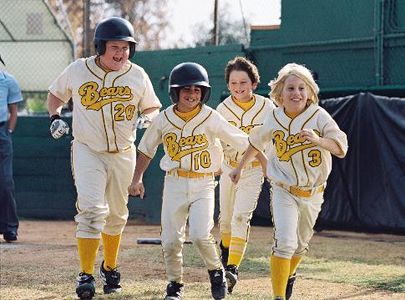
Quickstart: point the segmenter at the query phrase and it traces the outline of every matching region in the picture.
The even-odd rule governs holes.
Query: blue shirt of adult
[[[0,70],[0,122],[4,122],[8,120],[8,105],[19,102],[23,100],[22,93],[17,81],[14,76],[6,72]]]

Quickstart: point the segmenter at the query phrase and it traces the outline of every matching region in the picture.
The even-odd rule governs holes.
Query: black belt
[[[0,122],[0,127],[6,124],[6,121],[2,121],[4,122]]]

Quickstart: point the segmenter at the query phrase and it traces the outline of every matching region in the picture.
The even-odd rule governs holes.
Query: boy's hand
[[[229,173],[229,177],[230,177],[232,182],[235,184],[237,184],[240,178],[242,170],[238,168],[237,168],[233,170]]]
[[[128,187],[128,191],[129,195],[135,196],[139,196],[142,200],[144,198],[145,190],[143,183],[143,182],[139,181],[141,182],[134,183],[130,183],[132,184]]]

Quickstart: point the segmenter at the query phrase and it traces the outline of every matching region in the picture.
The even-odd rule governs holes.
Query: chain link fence
[[[72,0],[0,0],[0,53],[6,64],[6,68],[0,64],[0,68],[4,68],[16,77],[23,91],[25,102],[19,106],[19,113],[46,113],[45,102],[48,88],[51,83],[64,69],[71,62],[78,57],[85,57],[95,54],[93,43],[94,28],[101,19],[114,15],[123,16],[132,22],[137,30],[136,35],[139,43],[137,49],[146,49],[159,48],[159,42],[167,29],[167,3],[156,0],[141,1],[133,0],[84,0],[80,1]]]
[[[19,107],[20,114],[24,112],[29,113],[46,112],[45,105],[47,90],[50,84],[74,58],[74,44],[70,35],[63,29],[58,21],[54,16],[46,1],[40,0],[0,0],[0,53],[6,65],[0,67],[16,77],[24,94],[24,102]]]

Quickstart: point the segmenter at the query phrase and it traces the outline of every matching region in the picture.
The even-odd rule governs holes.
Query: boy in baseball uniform
[[[222,173],[220,179],[220,217],[219,221],[221,238],[220,245],[223,263],[225,267],[228,284],[228,292],[231,293],[238,279],[238,269],[246,249],[250,228],[250,221],[255,210],[264,179],[261,162],[257,159],[246,165],[239,181],[236,185],[231,181],[229,174],[238,164],[243,154],[223,142],[224,156],[224,161],[222,165]],[[263,125],[264,118],[276,107],[270,99],[253,93],[261,80],[256,66],[244,57],[236,57],[227,63],[225,70],[225,79],[231,95],[218,105],[217,111],[230,123],[248,134],[253,128]],[[267,161],[264,156],[259,156],[263,160],[262,165],[266,165]]]
[[[80,299],[92,299],[95,293],[94,266],[101,238],[103,245],[103,262],[100,266],[99,274],[104,284],[104,293],[108,294],[121,291],[120,274],[117,268],[117,258],[122,234],[128,218],[128,189],[135,166],[136,152],[134,144],[135,138],[135,120],[139,114],[157,115],[161,106],[160,102],[156,96],[149,78],[143,69],[129,61],[135,51],[134,30],[131,23],[122,18],[112,17],[102,21],[96,26],[94,42],[98,55],[77,60],[68,66],[49,88],[48,108],[51,119],[50,133],[56,140],[68,132],[69,127],[60,117],[62,106],[72,98],[73,102],[73,119],[72,170],[77,192],[77,214],[75,218],[77,225],[76,235],[80,262],[80,272],[77,278],[76,293]]]
[[[145,191],[142,179],[144,173],[155,154],[159,144],[163,144],[165,154],[160,163],[160,168],[166,172],[164,184],[161,218],[161,237],[168,282],[165,299],[181,299],[183,294],[183,262],[182,249],[185,239],[186,223],[189,222],[189,238],[197,248],[208,270],[211,286],[211,291],[213,299],[225,299],[227,288],[224,272],[216,242],[211,232],[214,225],[214,172],[220,168],[223,157],[220,141],[224,142],[241,152],[248,147],[248,137],[245,133],[229,123],[217,112],[204,104],[209,98],[211,89],[207,72],[201,65],[190,62],[178,64],[172,71],[169,80],[169,92],[173,104],[159,114],[153,121],[145,133],[139,144],[137,164],[129,191],[131,195],[143,197]]]
[[[318,95],[319,89],[310,72],[305,66],[291,63],[284,66],[279,72],[277,78],[269,83],[271,90],[270,96],[280,105],[270,114],[266,117],[263,126],[252,129],[249,139],[250,144],[237,167],[230,175],[233,182],[237,183],[247,163],[258,151],[262,151],[266,146],[272,142],[273,150],[268,158],[267,175],[271,182],[273,190],[271,205],[274,228],[274,242],[270,259],[271,275],[274,299],[290,299],[297,268],[303,256],[308,250],[309,242],[313,235],[313,229],[323,202],[323,195],[327,179],[331,171],[332,163],[331,154],[343,159],[346,154],[348,147],[346,134],[340,130],[337,124],[325,110],[318,106]]]

